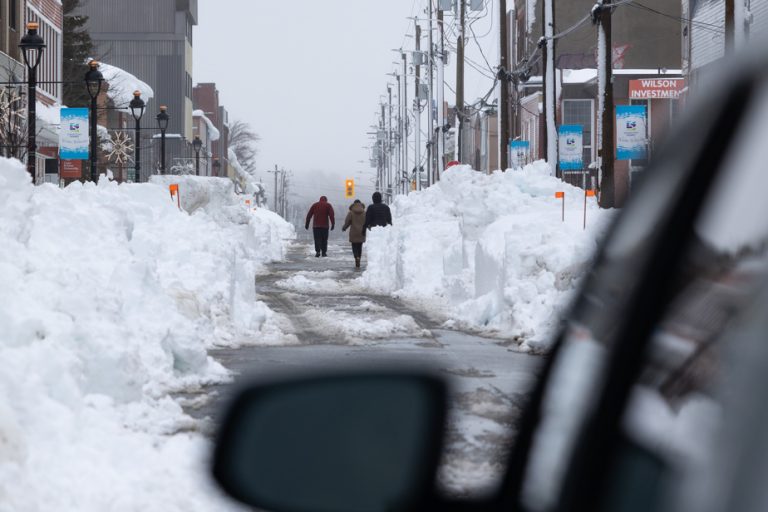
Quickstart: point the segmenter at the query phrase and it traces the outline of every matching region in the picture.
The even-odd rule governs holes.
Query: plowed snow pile
[[[597,241],[607,226],[611,213],[599,209],[594,198],[589,198],[587,205],[587,230],[583,228],[584,192],[549,175],[546,163],[537,162],[520,170],[484,175],[465,166],[448,169],[439,183],[421,192],[397,197],[392,206],[394,227],[372,229],[366,244],[368,267],[361,279],[363,285],[374,290],[419,300],[437,298],[443,313],[462,326],[501,336],[520,337],[522,349],[546,350],[550,334],[588,267],[597,247]],[[565,191],[565,223],[562,219],[562,201],[554,197],[557,191]]]
[[[261,264],[280,256],[294,230],[271,212],[251,212],[233,195],[230,183],[218,179],[176,178],[188,214],[172,202],[166,184],[119,185],[103,179],[98,186],[74,184],[63,190],[49,185],[33,187],[21,163],[3,159],[0,163],[0,418],[0,511],[76,510],[82,512],[154,510],[181,511],[231,510],[231,506],[210,487],[203,464],[209,447],[201,435],[190,431],[187,419],[168,393],[201,383],[226,379],[226,371],[207,355],[206,348],[268,334],[273,328],[270,309],[256,301],[253,283]]]

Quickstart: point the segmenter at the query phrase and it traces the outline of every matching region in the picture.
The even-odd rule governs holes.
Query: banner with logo
[[[617,141],[616,156],[617,160],[647,159],[647,111],[646,106],[640,105],[632,105],[630,106],[616,106],[616,113]]]
[[[561,125],[559,128],[559,166],[561,171],[577,171],[581,172],[583,169],[583,129],[581,125]]]
[[[85,160],[89,159],[89,110],[86,108],[61,108],[61,115],[60,138],[60,160]]]
[[[526,165],[528,162],[530,150],[530,145],[528,141],[510,141],[510,168],[520,168]]]

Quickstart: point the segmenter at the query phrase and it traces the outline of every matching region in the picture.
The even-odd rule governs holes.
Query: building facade
[[[516,0],[514,9],[510,14],[510,42],[511,68],[523,74],[513,85],[509,113],[512,139],[530,142],[531,159],[546,158],[546,130],[543,113],[544,103],[554,105],[557,125],[581,125],[583,135],[583,167],[595,177],[600,146],[600,130],[598,106],[597,61],[597,29],[590,19],[585,19],[595,4],[594,0],[576,0],[555,3],[554,34],[565,34],[555,40],[555,57],[557,100],[544,98],[541,75],[543,71],[542,53],[537,44],[543,34],[543,1]],[[619,5],[612,11],[612,80],[615,105],[631,105],[644,107],[648,121],[645,137],[649,154],[664,134],[678,111],[682,60],[680,39],[682,31],[681,5],[667,0],[646,0],[642,8],[630,3]],[[646,160],[617,160],[615,166],[615,180],[617,204],[622,204],[630,190],[632,176],[646,166]],[[667,83],[667,90],[656,91],[651,84],[644,90],[645,84]],[[573,183],[582,184],[581,175]]]
[[[226,177],[232,174],[230,167],[228,155],[229,141],[229,114],[225,107],[220,104],[219,92],[215,83],[200,83],[195,86],[193,92],[193,97],[195,109],[200,110],[213,124],[219,134],[218,139],[212,142],[211,151],[212,162],[216,164],[213,168],[213,176]]]
[[[714,71],[718,63],[726,54],[726,39],[732,37],[735,50],[744,47],[751,43],[764,43],[768,37],[768,0],[734,0],[733,19],[733,34],[726,34],[726,9],[725,0],[682,0],[681,9],[683,22],[682,37],[682,70],[689,82],[689,93],[694,92],[710,77],[716,78]]]
[[[155,97],[147,103],[147,110],[142,122],[142,129],[146,136],[145,140],[151,147],[142,154],[142,169],[158,169],[160,159],[158,139],[149,135],[157,130],[156,117],[161,105],[167,106],[170,118],[166,159],[169,167],[173,162],[188,159],[193,133],[192,71],[193,49],[193,28],[197,23],[198,9],[196,0],[99,0],[84,3],[78,13],[89,17],[87,28],[96,46],[97,59],[119,67],[136,76],[148,84],[155,91]]]

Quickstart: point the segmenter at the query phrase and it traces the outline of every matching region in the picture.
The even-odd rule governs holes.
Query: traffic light
[[[345,198],[349,199],[354,198],[355,194],[355,184],[353,179],[347,179],[345,183]]]

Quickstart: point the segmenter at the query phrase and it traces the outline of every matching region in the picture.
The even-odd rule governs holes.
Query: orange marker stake
[[[585,189],[584,202],[584,220],[583,229],[586,230],[586,220],[587,202],[587,198],[590,197],[595,197],[595,190]]]
[[[565,203],[565,193],[563,192],[556,192],[555,194],[555,198],[563,200],[562,201],[562,220],[564,223]]]
[[[177,184],[171,184],[169,187],[170,194],[172,198],[176,197],[177,201],[178,208],[181,210],[180,201],[179,189],[179,185]]]

